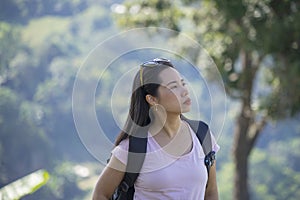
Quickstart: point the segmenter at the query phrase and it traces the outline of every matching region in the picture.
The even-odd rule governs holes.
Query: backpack
[[[205,122],[201,121],[192,120],[188,119],[181,115],[181,119],[182,119],[188,123],[196,134],[196,135],[199,140],[205,154],[204,164],[205,164],[208,174],[210,168],[213,164],[215,159],[215,153],[212,149],[211,137],[208,126]],[[145,158],[145,154],[147,150],[147,137],[137,137],[129,136],[129,152],[138,153],[139,157],[135,156],[129,156],[133,154],[128,154],[128,157],[126,169],[134,167],[134,169],[138,172],[141,170]],[[139,173],[135,173],[129,172],[133,169],[129,170],[126,170],[123,180],[121,182],[110,199],[111,200],[133,200],[134,192],[134,183],[138,177]]]

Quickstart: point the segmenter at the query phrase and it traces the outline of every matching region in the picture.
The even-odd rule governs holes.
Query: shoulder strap
[[[127,193],[130,188],[132,188],[138,176],[143,164],[145,158],[145,154],[147,150],[147,137],[139,137],[129,136],[129,149],[126,170],[123,180],[120,185],[121,187],[122,193]],[[208,125],[202,121],[191,120],[181,116],[182,119],[189,123],[189,124],[195,133],[200,142],[204,152],[206,156],[205,157],[204,161],[207,168],[209,174],[209,170],[215,159],[215,153],[212,149],[211,137]]]
[[[127,160],[126,173],[130,176],[131,180],[130,181],[134,180],[133,183],[134,183],[142,167],[147,149],[147,137],[138,137],[130,136],[129,141],[128,162]],[[130,186],[133,186],[133,184],[130,184]]]
[[[129,147],[127,163],[126,170],[124,177],[120,185],[121,193],[123,193],[123,195],[127,193],[130,188],[132,189],[133,186],[138,176],[143,164],[145,158],[145,154],[147,149],[147,137],[138,137],[130,136],[129,139]]]
[[[182,119],[189,123],[189,124],[193,130],[196,134],[197,138],[198,138],[203,149],[205,155],[205,159],[204,160],[208,173],[211,166],[212,166],[215,159],[215,153],[216,152],[212,151],[212,143],[210,131],[208,125],[204,122],[203,121],[191,120],[183,116],[181,116]]]

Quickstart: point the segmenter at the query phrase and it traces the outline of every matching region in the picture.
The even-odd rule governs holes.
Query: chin
[[[182,109],[181,113],[186,113],[190,111],[190,108],[185,108],[187,109]]]

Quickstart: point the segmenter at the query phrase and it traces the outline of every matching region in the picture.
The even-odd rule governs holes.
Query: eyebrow
[[[171,85],[169,84],[177,83],[177,81],[172,81],[168,83],[167,82],[166,86]],[[181,79],[181,82],[184,82],[184,79]]]

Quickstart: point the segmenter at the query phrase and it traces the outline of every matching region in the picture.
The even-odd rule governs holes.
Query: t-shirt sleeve
[[[129,139],[124,139],[126,140],[121,141],[119,145],[114,148],[111,153],[112,153],[112,155],[122,162],[122,163],[126,165],[127,161],[128,153],[129,143]]]
[[[211,138],[212,146],[212,150],[216,152],[217,153],[219,151],[220,147],[217,143],[215,138],[211,131],[210,130]]]

